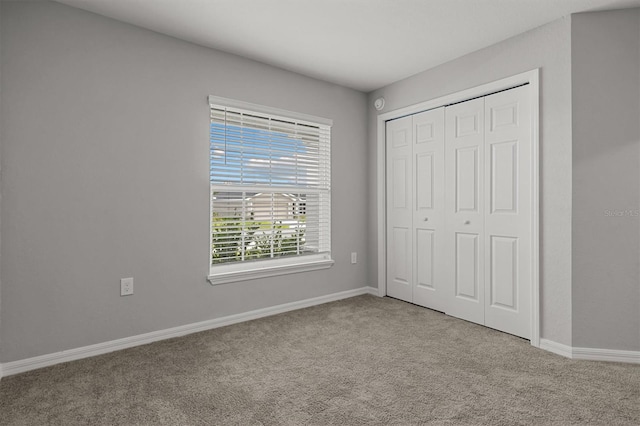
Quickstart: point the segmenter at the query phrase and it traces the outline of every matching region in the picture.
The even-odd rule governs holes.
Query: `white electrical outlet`
[[[352,252],[351,255],[351,262],[352,264],[356,264],[357,262],[357,252]]]
[[[120,280],[121,292],[121,296],[131,295],[135,292],[133,287],[134,283],[134,279],[131,277],[129,278],[124,278]]]

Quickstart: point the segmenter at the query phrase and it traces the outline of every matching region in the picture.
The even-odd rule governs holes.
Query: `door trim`
[[[381,114],[377,118],[377,145],[376,149],[377,159],[377,212],[378,216],[377,225],[378,242],[377,249],[378,273],[378,293],[381,297],[386,295],[386,176],[385,123],[390,120],[482,96],[528,84],[531,92],[531,180],[532,184],[531,197],[531,252],[532,256],[531,281],[531,335],[531,346],[540,347],[539,252],[539,68],[458,92]]]

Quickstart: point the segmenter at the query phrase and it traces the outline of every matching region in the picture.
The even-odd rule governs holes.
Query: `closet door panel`
[[[517,140],[506,140],[508,141],[489,144],[489,153],[488,157],[489,165],[489,196],[490,214],[518,214],[518,171],[519,145]]]
[[[480,159],[478,153],[480,146],[465,146],[460,148],[455,148],[455,211],[459,213],[463,212],[478,213],[478,207],[480,179],[479,172],[479,163]]]
[[[387,226],[386,244],[387,248],[387,294],[392,297],[411,302],[413,289],[413,225],[412,221],[413,199],[413,160],[412,155],[413,137],[412,116],[387,122],[386,126],[387,170],[386,204]]]
[[[391,243],[394,249],[392,262],[393,266],[392,273],[392,281],[405,287],[411,283],[411,278],[412,274],[410,258],[411,252],[411,238],[410,231],[407,227],[394,226],[392,232],[392,238]]]
[[[486,156],[485,161],[487,166],[485,176],[487,190],[485,199],[488,206],[485,221],[485,249],[487,256],[485,275],[485,325],[525,338],[530,338],[531,256],[530,247],[531,239],[531,152],[531,136],[529,88],[524,86],[485,97]]]
[[[490,261],[488,279],[490,287],[488,292],[489,296],[488,305],[513,311],[517,311],[519,307],[518,295],[519,291],[518,284],[518,238],[514,237],[505,237],[493,235],[489,237],[489,249],[488,249]]]
[[[434,269],[436,266],[435,235],[436,231],[431,229],[416,229],[416,258],[420,260],[416,262],[416,287],[420,290],[425,289],[429,291],[436,291],[436,283],[434,275]]]
[[[456,298],[465,299],[474,302],[479,302],[480,293],[479,284],[480,280],[479,273],[479,263],[481,259],[479,259],[479,234],[456,232],[455,237],[455,249],[454,253],[455,261],[455,294]]]
[[[445,297],[443,293],[446,288],[445,283],[443,242],[445,225],[444,220],[444,107],[413,115],[414,141],[413,151],[414,163],[414,184],[415,192],[413,210],[414,250],[415,250],[414,267],[415,285],[413,291],[413,303],[443,312]]]
[[[434,208],[434,196],[435,189],[434,187],[436,179],[434,175],[435,169],[435,164],[437,153],[430,151],[430,152],[415,154],[416,164],[416,210],[418,211],[427,212]]]
[[[446,313],[473,322],[484,324],[484,251],[484,203],[484,99],[480,98],[450,106],[445,109],[445,215],[446,219],[445,246],[446,281],[450,284],[447,292]]]

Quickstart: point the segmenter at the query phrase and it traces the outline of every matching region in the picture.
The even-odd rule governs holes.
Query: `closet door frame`
[[[386,182],[386,172],[385,125],[386,121],[487,95],[527,84],[530,91],[531,113],[531,198],[531,303],[530,312],[531,346],[540,347],[539,253],[539,68],[459,92],[381,114],[377,118],[377,231],[378,239],[377,250],[378,272],[378,297],[386,296]]]

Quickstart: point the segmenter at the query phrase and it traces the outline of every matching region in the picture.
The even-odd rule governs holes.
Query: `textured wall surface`
[[[573,213],[572,224],[573,262],[572,307],[573,346],[577,347],[640,350],[640,215],[640,129],[639,125],[640,27],[638,8],[594,13],[576,14],[572,19],[573,186]]]
[[[367,282],[367,184],[366,97],[363,93],[192,44],[63,5],[46,2],[3,3],[2,18],[2,163],[2,349],[0,361],[7,362],[365,286]],[[208,94],[334,119],[332,146],[332,228],[334,265],[332,269],[216,286],[208,284],[209,205],[208,157]],[[131,276],[135,278],[135,294],[126,298],[119,295],[119,278]],[[358,265],[349,264],[352,250],[361,253]]]
[[[1,171],[2,135],[2,129],[1,125],[2,121],[1,116],[2,107],[1,109],[2,101],[2,90],[1,65],[0,68],[0,229],[1,231],[1,202],[2,196],[1,175]],[[2,30],[2,9],[0,6],[0,65],[2,60],[2,36],[1,38]],[[0,330],[2,329],[2,291],[1,272],[0,275]],[[0,331],[0,354],[2,353],[2,334]],[[0,230],[0,247],[1,247],[1,234]],[[1,269],[1,259],[0,261],[0,271]],[[1,249],[0,250],[0,260],[1,258]]]

